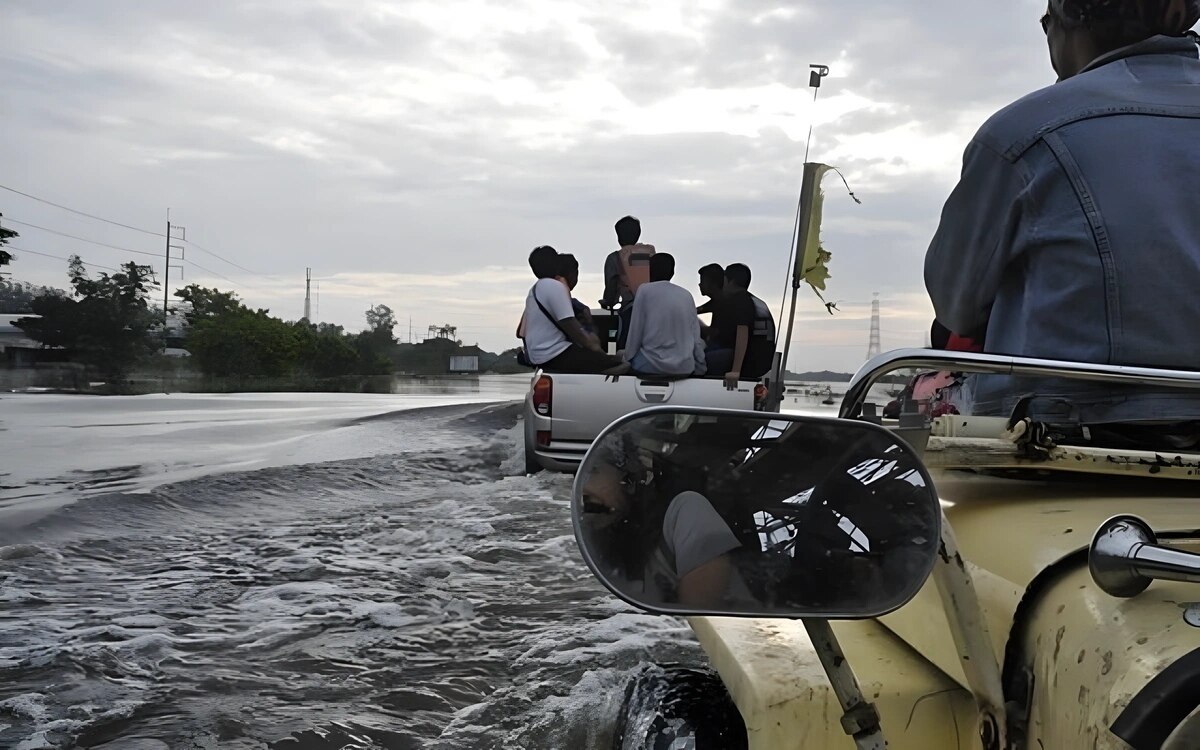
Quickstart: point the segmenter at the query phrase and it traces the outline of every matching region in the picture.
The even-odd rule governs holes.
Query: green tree
[[[97,368],[107,379],[117,379],[127,373],[139,360],[157,349],[156,331],[160,320],[149,308],[148,297],[157,284],[152,281],[151,267],[129,262],[121,265],[122,270],[111,275],[103,272],[97,280],[89,276],[79,256],[72,255],[69,262],[69,276],[75,297],[64,297],[53,294],[38,295],[31,303],[32,312],[41,317],[18,319],[15,324],[44,346],[61,347],[74,359]]]
[[[200,319],[190,327],[186,339],[186,346],[197,366],[206,374],[215,376],[252,377],[268,378],[284,376],[292,372],[300,346],[296,330],[285,322],[269,316],[265,310],[254,311],[244,308],[212,317]]]
[[[393,331],[397,323],[394,312],[388,306],[380,304],[369,308],[365,314],[368,327],[371,331],[381,338],[385,335],[388,341],[394,340]]]
[[[0,226],[0,248],[8,243],[9,239],[20,236],[17,232]],[[11,262],[14,256],[7,251],[0,249],[0,267],[7,265]],[[2,218],[3,214],[0,214],[0,218]]]
[[[6,314],[33,313],[32,302],[37,296],[50,295],[68,297],[68,293],[62,290],[50,287],[38,286],[23,282],[0,279],[0,314]]]
[[[216,318],[228,314],[248,311],[247,307],[237,298],[237,294],[233,292],[224,292],[214,288],[206,288],[196,284],[191,284],[175,292],[174,296],[181,298],[188,306],[184,315],[189,326],[194,324],[200,320]]]

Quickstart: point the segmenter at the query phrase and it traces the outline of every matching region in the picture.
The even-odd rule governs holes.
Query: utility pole
[[[872,312],[870,334],[867,356],[867,361],[881,353],[880,310],[879,294],[874,292],[874,298],[872,302]]]
[[[304,304],[304,312],[303,317],[305,321],[311,324],[311,268],[306,268],[306,288]]]
[[[184,269],[182,265],[171,265],[171,252],[172,248],[180,250],[178,258],[183,261],[185,249],[183,245],[172,244],[172,240],[185,241],[186,233],[185,227],[171,224],[168,207],[167,212],[167,227],[165,245],[165,261],[163,285],[164,289],[163,328],[163,346],[164,352],[167,346],[169,307],[169,298],[170,294],[169,281],[170,269],[174,267],[180,269],[180,278],[183,278]]]

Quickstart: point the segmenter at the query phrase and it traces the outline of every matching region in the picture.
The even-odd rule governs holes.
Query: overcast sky
[[[148,3],[132,0],[5,0],[0,11],[0,185],[135,227],[163,232],[168,208],[190,239],[182,282],[236,290],[248,303],[290,320],[302,316],[305,267],[319,280],[319,319],[361,329],[365,308],[382,302],[397,311],[401,341],[433,324],[454,323],[465,341],[496,351],[516,345],[512,333],[531,279],[525,257],[534,245],[549,244],[578,256],[584,273],[576,296],[592,305],[600,295],[603,257],[616,246],[612,223],[627,212],[642,218],[645,240],[676,256],[679,281],[697,295],[695,269],[708,262],[746,262],[754,271],[753,291],[777,308],[783,289],[806,134],[815,123],[811,159],[840,167],[864,205],[854,205],[834,176],[828,179],[824,244],[833,254],[829,295],[842,309],[832,318],[812,294],[801,296],[791,368],[855,370],[866,356],[871,293],[880,293],[884,349],[922,344],[932,313],[923,289],[921,261],[970,135],[999,106],[1053,81],[1038,20],[1045,0],[990,3],[956,0],[826,2],[761,0],[624,2],[264,0]],[[96,221],[0,189],[0,212],[21,235],[12,272],[16,279],[65,287],[65,263],[21,249],[112,266],[133,259],[161,268],[162,239]],[[832,67],[814,108],[807,79],[810,62]],[[156,259],[52,234],[15,221],[155,255]]]

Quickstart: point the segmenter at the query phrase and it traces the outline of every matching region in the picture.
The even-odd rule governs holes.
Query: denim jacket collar
[[[1135,56],[1158,54],[1170,54],[1195,58],[1200,57],[1196,39],[1191,36],[1172,36],[1158,35],[1136,43],[1104,54],[1098,57],[1082,69],[1081,73],[1093,70],[1109,63]]]

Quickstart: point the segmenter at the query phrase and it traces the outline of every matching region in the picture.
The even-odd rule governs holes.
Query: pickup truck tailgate
[[[750,410],[754,408],[755,381],[740,382],[736,390],[727,390],[720,379],[695,378],[667,380],[629,376],[610,378],[593,375],[551,375],[554,384],[552,436],[554,440],[592,440],[606,426],[620,417],[643,408],[668,405],[696,406]]]

